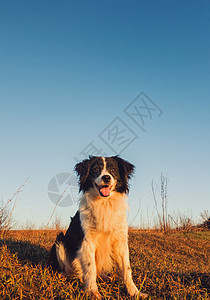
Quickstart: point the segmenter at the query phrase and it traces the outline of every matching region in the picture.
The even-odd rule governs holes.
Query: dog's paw
[[[98,299],[96,300],[100,299],[101,300],[102,299],[102,295],[100,294],[98,290],[89,290],[88,293],[91,297],[91,299]]]
[[[149,296],[145,293],[138,293],[137,297],[139,295],[140,300],[141,299],[145,299]]]
[[[135,285],[130,285],[132,286],[127,287],[127,290],[130,295],[130,296],[135,297],[139,297],[139,299],[145,299],[149,296],[147,294],[139,292],[139,291]]]
[[[126,286],[127,287],[127,291],[130,296],[136,296],[140,293],[139,292],[137,288],[134,283],[130,284]]]

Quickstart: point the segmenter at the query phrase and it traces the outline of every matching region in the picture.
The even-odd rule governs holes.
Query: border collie
[[[102,297],[98,290],[96,282],[97,275],[103,279],[110,278],[104,274],[111,273],[114,264],[120,269],[128,293],[132,296],[139,296],[145,299],[146,295],[139,292],[132,279],[129,257],[128,240],[128,228],[126,212],[128,208],[127,199],[126,195],[129,190],[128,182],[134,170],[134,166],[130,163],[117,156],[111,157],[97,157],[91,156],[90,158],[82,161],[75,166],[75,170],[79,178],[79,184],[82,194],[79,204],[79,209],[76,214],[72,219],[66,234],[60,233],[57,237],[56,241],[51,250],[51,256],[52,266],[54,270],[58,270],[64,274],[73,274],[84,281],[86,290],[91,294],[93,298],[101,299]]]

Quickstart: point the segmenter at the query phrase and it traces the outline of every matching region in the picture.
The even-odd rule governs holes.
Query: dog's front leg
[[[117,262],[117,264],[122,274],[125,285],[126,285],[127,291],[130,295],[131,296],[135,296],[139,295],[142,298],[146,298],[147,296],[147,294],[140,293],[137,288],[133,281],[132,277],[132,273],[130,264],[129,255],[129,251],[127,241],[127,239],[123,239],[125,240],[118,241],[114,246],[115,259]]]
[[[85,239],[82,244],[81,248],[79,252],[79,257],[83,273],[83,279],[85,283],[85,288],[89,294],[90,293],[94,298],[98,299],[101,299],[102,297],[98,290],[96,282],[97,272],[96,266],[95,255],[96,247],[94,243],[90,240]]]

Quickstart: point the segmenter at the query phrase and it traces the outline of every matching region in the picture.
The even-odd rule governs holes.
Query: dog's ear
[[[85,182],[89,174],[90,166],[90,160],[88,159],[86,159],[81,162],[75,165],[74,169],[76,172],[79,178],[80,191],[82,190]]]
[[[135,169],[134,165],[123,159],[118,156],[113,157],[115,158],[118,163],[119,168],[121,171],[122,169],[125,175],[126,175],[127,179],[130,179],[133,174]]]
[[[121,187],[119,189],[121,193],[121,191],[127,193],[129,192],[129,186],[128,182],[131,177],[133,174],[135,169],[134,165],[123,159],[118,156],[114,156],[113,158],[117,161],[119,170],[119,172],[121,179]]]

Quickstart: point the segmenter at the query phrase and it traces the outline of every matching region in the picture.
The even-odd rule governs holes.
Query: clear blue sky
[[[72,173],[75,162],[74,157],[82,158],[81,152],[91,141],[109,155],[116,155],[98,136],[117,117],[127,125],[137,137],[120,155],[135,164],[136,172],[131,184],[129,222],[133,219],[140,205],[141,210],[133,225],[139,225],[141,214],[150,218],[154,207],[150,185],[152,179],[158,182],[161,171],[169,177],[169,211],[187,213],[198,219],[202,210],[209,209],[210,197],[210,140],[209,136],[210,124],[209,64],[210,42],[210,1],[117,1],[0,1],[0,143],[0,196],[5,203],[29,175],[29,181],[18,198],[14,214],[18,224],[23,224],[27,221],[38,225],[47,223],[54,206],[48,195],[48,185],[53,176],[65,172]],[[163,112],[160,117],[153,112],[152,119],[147,118],[145,132],[123,111],[140,92],[144,92]],[[58,207],[57,214],[66,225],[77,209],[77,204],[66,207]]]

